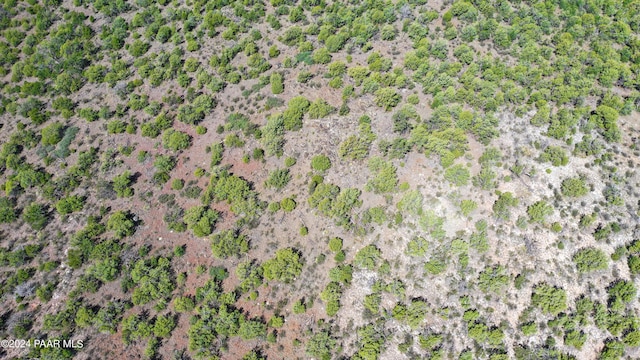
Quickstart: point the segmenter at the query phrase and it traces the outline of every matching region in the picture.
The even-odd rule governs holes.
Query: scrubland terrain
[[[82,346],[0,348],[2,358],[47,359],[627,359],[640,358],[640,316],[637,290],[640,271],[640,116],[640,3],[636,1],[402,0],[397,1],[253,0],[235,1],[6,0],[0,4],[0,330],[3,339],[82,340]]]

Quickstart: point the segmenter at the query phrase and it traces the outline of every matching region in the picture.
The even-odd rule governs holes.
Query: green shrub
[[[191,145],[191,138],[188,134],[172,129],[168,129],[164,131],[162,138],[163,144],[165,148],[170,150],[177,151],[183,150],[187,148]]]
[[[471,213],[472,212],[477,209],[478,205],[475,201],[466,199],[462,199],[464,200],[461,200],[459,205],[460,209],[460,213],[461,212],[463,216],[468,217]]]
[[[336,109],[330,105],[323,99],[318,99],[309,105],[308,112],[309,118],[314,119],[319,119],[324,118],[335,111]]]
[[[178,191],[183,189],[184,185],[184,180],[180,179],[174,179],[171,184],[171,188]]]
[[[134,215],[127,211],[121,211],[121,210],[113,213],[109,218],[107,222],[107,229],[114,232],[115,238],[122,238],[133,235],[136,229],[136,224],[134,220]]]
[[[337,252],[341,250],[343,245],[343,241],[341,238],[335,237],[331,239],[330,240],[328,246],[331,252]]]
[[[64,125],[58,122],[54,122],[41,130],[41,141],[43,145],[55,145],[62,140],[63,134],[65,129]]]
[[[530,221],[539,223],[543,223],[545,220],[545,218],[553,213],[553,207],[547,204],[545,200],[540,200],[531,205],[527,209],[527,214],[529,215]]]
[[[128,170],[119,175],[114,177],[113,182],[113,188],[116,193],[118,197],[129,197],[133,196],[134,192],[133,188],[131,188],[132,182],[133,184],[133,179],[131,174]]]
[[[566,300],[566,293],[563,289],[551,286],[545,283],[541,283],[534,287],[532,295],[532,304],[540,309],[544,312],[552,315],[556,315],[567,309]]]
[[[203,135],[207,133],[207,128],[205,126],[199,125],[196,128],[196,134],[201,135]]]
[[[409,256],[421,257],[425,256],[428,249],[428,241],[422,237],[415,237],[407,243],[407,247],[406,252]]]
[[[130,272],[132,280],[135,285],[131,298],[134,305],[143,305],[155,300],[169,300],[175,288],[175,282],[170,260],[162,257],[155,257],[150,259],[141,259],[135,262]]]
[[[397,187],[398,183],[397,171],[394,165],[390,162],[388,162],[379,157],[372,157],[369,162],[369,168],[374,177],[368,181],[365,187],[366,191],[372,191],[376,193],[382,193],[395,191]]]
[[[23,220],[30,225],[32,229],[38,231],[43,229],[47,224],[49,220],[49,213],[48,208],[45,204],[32,203],[24,208],[22,215]]]
[[[342,287],[339,282],[331,281],[320,294],[320,297],[323,302],[325,302],[326,306],[325,310],[328,316],[334,316],[339,311],[340,307],[340,303],[339,301],[342,294]]]
[[[464,165],[456,164],[450,167],[445,170],[445,174],[444,176],[446,180],[450,182],[456,186],[463,186],[468,184],[470,177],[470,173],[468,169]]]
[[[587,247],[579,250],[574,254],[573,259],[579,272],[583,273],[595,271],[600,270],[604,270],[608,268],[608,259],[606,255],[602,250],[591,247]]]
[[[189,312],[193,310],[195,306],[194,300],[190,297],[184,296],[179,296],[175,298],[173,302],[175,311],[180,312]]]
[[[286,212],[290,212],[294,210],[296,208],[297,204],[293,199],[289,198],[284,198],[280,203],[281,208]]]
[[[389,111],[396,106],[397,106],[401,99],[401,96],[397,93],[395,89],[390,87],[389,87],[379,89],[375,92],[375,96],[374,101],[376,105],[385,109],[385,111]]]
[[[298,276],[299,276],[302,270],[303,263],[299,253],[295,250],[291,248],[286,248],[276,251],[275,257],[263,263],[264,277],[267,280],[275,280],[287,283],[291,282]]]
[[[249,249],[249,240],[244,234],[240,234],[236,231],[230,230],[226,230],[215,234],[211,237],[211,247],[213,255],[219,258],[227,258],[233,256],[238,256],[241,254],[246,253]]]
[[[271,90],[273,94],[279,94],[283,93],[284,89],[284,85],[283,83],[284,79],[282,75],[278,73],[272,73],[270,77]]]
[[[184,223],[186,224],[188,229],[192,230],[195,236],[202,237],[209,235],[213,232],[213,228],[219,217],[219,213],[216,211],[205,206],[196,206],[187,210],[183,218]]]
[[[568,164],[569,159],[567,154],[563,148],[555,146],[548,146],[543,152],[540,157],[542,161],[549,162],[554,166],[563,166]]]
[[[494,216],[498,219],[504,220],[508,220],[512,211],[511,208],[517,206],[519,202],[517,198],[515,198],[511,192],[503,192],[505,193],[500,193],[498,199],[494,202],[493,207]]]
[[[612,302],[615,300],[619,300],[625,303],[629,303],[636,298],[637,290],[633,282],[628,280],[620,279],[613,282],[608,286],[607,291],[610,297]]]
[[[15,203],[12,199],[4,197],[0,197],[0,223],[11,223],[17,219],[17,212],[15,207]]]
[[[289,183],[292,178],[289,169],[275,169],[270,172],[268,177],[265,182],[265,186],[270,188],[274,188],[279,190],[285,187]]]
[[[330,159],[326,156],[321,154],[313,157],[311,161],[311,168],[317,171],[323,172],[329,169],[330,169],[332,164]]]
[[[354,258],[354,265],[364,269],[373,270],[381,258],[381,252],[376,246],[372,245],[367,245],[361,249],[357,252]]]
[[[498,266],[488,267],[483,270],[480,274],[478,280],[478,284],[481,290],[486,293],[490,291],[495,293],[499,293],[509,284],[510,280],[509,276],[507,275],[504,267],[499,265]]]
[[[561,184],[561,191],[563,195],[571,197],[580,197],[585,195],[589,192],[589,188],[585,182],[582,178],[576,177],[578,178],[568,178],[563,180]]]
[[[316,49],[312,54],[312,59],[314,63],[319,64],[327,64],[331,62],[332,58],[330,52],[327,48],[323,47],[323,48]]]
[[[56,209],[59,213],[63,215],[82,210],[83,206],[84,208],[85,198],[78,195],[73,195],[60,199],[56,204]]]

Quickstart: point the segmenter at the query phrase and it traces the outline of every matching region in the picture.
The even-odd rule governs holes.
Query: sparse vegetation
[[[0,292],[4,305],[0,329],[5,339],[84,340],[84,346],[5,348],[5,358],[278,359],[282,358],[349,359],[439,359],[636,358],[640,339],[637,287],[640,264],[638,171],[638,40],[640,7],[633,1],[402,1],[398,2],[248,1],[5,1],[0,6],[0,129]]]

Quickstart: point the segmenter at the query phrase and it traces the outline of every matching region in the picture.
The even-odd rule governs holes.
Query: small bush
[[[311,162],[311,166],[314,170],[323,172],[329,169],[330,169],[332,164],[330,159],[326,156],[321,154],[313,157]]]

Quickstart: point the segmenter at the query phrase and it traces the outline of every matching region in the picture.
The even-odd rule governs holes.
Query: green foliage
[[[550,162],[554,166],[563,166],[567,165],[569,160],[568,156],[565,151],[565,150],[560,147],[554,146],[548,146],[543,152],[540,157],[541,161]]]
[[[624,201],[617,186],[610,184],[609,184],[603,189],[603,194],[607,203],[608,204],[614,206],[620,206],[624,205]]]
[[[369,160],[369,170],[376,176],[368,181],[365,187],[366,191],[371,191],[378,193],[393,192],[396,188],[398,183],[398,179],[395,166],[391,163],[386,161],[379,157],[374,157]]]
[[[420,335],[419,337],[419,341],[421,348],[426,349],[435,349],[439,347],[443,340],[443,336],[439,334],[429,334],[427,335]]]
[[[321,300],[325,302],[326,306],[325,310],[328,316],[332,316],[336,315],[340,308],[340,303],[339,301],[343,291],[342,287],[339,282],[334,281],[330,281],[320,295]]]
[[[233,133],[229,134],[225,137],[224,142],[225,147],[232,148],[239,148],[243,147],[245,143],[237,134]]]
[[[284,90],[284,79],[282,75],[276,72],[275,72],[271,74],[270,78],[271,90],[273,94],[281,94]]]
[[[11,223],[17,219],[17,213],[14,202],[12,199],[5,197],[0,197],[0,223]]]
[[[113,213],[109,218],[107,222],[107,229],[114,232],[115,237],[120,239],[134,234],[136,230],[136,223],[134,219],[135,215],[127,211],[121,211],[121,210]]]
[[[323,172],[329,169],[330,169],[332,164],[330,159],[325,155],[320,154],[314,156],[311,161],[311,168],[317,171]]]
[[[173,129],[168,129],[163,132],[162,140],[164,147],[169,150],[178,151],[186,149],[191,145],[191,136],[183,132],[178,131]]]
[[[438,275],[442,273],[446,270],[447,266],[447,265],[443,258],[439,257],[434,257],[427,261],[424,265],[424,270],[430,274],[434,275]]]
[[[615,340],[607,340],[600,354],[599,359],[606,360],[612,360],[621,358],[624,354],[625,350],[622,342]]]
[[[211,238],[211,247],[213,255],[219,258],[227,258],[233,256],[238,256],[245,253],[249,250],[249,241],[246,235],[238,233],[237,231],[231,230],[226,230],[214,234]]]
[[[493,207],[494,216],[498,219],[504,220],[508,220],[512,211],[510,208],[517,206],[519,202],[517,198],[515,198],[511,192],[505,192],[499,194],[498,199],[494,202]]]
[[[556,315],[567,309],[566,300],[566,292],[561,288],[555,287],[544,283],[540,283],[534,287],[531,299],[533,305],[539,308],[544,312],[552,315]]]
[[[400,133],[404,133],[413,128],[413,122],[420,122],[420,116],[417,111],[413,106],[409,105],[403,105],[401,109],[394,113],[392,118],[393,122],[393,128],[394,132]]]
[[[612,302],[616,300],[620,300],[625,303],[629,303],[636,298],[637,290],[633,282],[628,280],[621,279],[617,280],[610,284],[607,290]]]
[[[55,122],[45,127],[41,131],[41,141],[43,145],[55,145],[62,140],[63,134],[65,129],[64,125],[58,122]]]
[[[368,156],[371,144],[376,137],[371,130],[370,119],[366,116],[360,119],[360,132],[359,136],[352,135],[340,144],[338,151],[339,156],[344,159],[359,160],[366,158]]]
[[[273,115],[268,117],[266,125],[262,129],[262,134],[261,141],[265,149],[266,154],[270,156],[276,155],[281,157],[283,153],[283,148],[285,141],[284,137],[285,129],[285,122],[284,117],[280,114],[277,115]]]
[[[311,57],[314,63],[319,64],[327,64],[331,62],[332,58],[330,51],[325,47],[324,47],[314,50]]]
[[[37,231],[41,230],[45,228],[49,221],[49,213],[48,208],[45,204],[32,203],[24,208],[22,214],[22,218],[32,229]]]
[[[136,262],[130,272],[132,281],[136,286],[132,294],[132,302],[136,305],[143,305],[152,301],[162,299],[166,300],[170,299],[172,293],[175,288],[174,277],[172,271],[170,260],[162,257],[157,257],[150,259],[141,259]]]
[[[478,205],[475,201],[466,199],[462,199],[464,200],[461,200],[459,205],[460,209],[460,213],[461,212],[463,216],[468,217],[471,213],[472,212],[477,209]]]
[[[359,348],[354,357],[352,358],[361,360],[368,359],[377,359],[379,355],[382,351],[382,347],[384,343],[384,338],[380,331],[378,331],[374,325],[367,325],[358,329],[357,333],[359,340],[358,344]]]
[[[361,206],[360,193],[358,189],[341,189],[335,185],[324,183],[320,183],[315,188],[308,200],[310,206],[317,209],[326,216],[334,217],[339,225],[348,226],[351,221],[351,212],[353,208]]]
[[[415,237],[407,243],[406,253],[412,256],[418,257],[422,257],[426,255],[429,245],[428,241],[422,237]]]
[[[73,195],[60,199],[55,205],[57,212],[63,215],[69,214],[73,212],[79,211],[83,209],[85,202],[85,198],[81,196],[77,195]]]
[[[341,251],[342,247],[342,239],[338,238],[332,238],[329,242],[329,249],[334,252],[337,252]]]
[[[353,267],[350,265],[340,265],[331,269],[329,272],[329,276],[330,280],[335,282],[342,283],[345,285],[349,285],[352,279]]]
[[[291,248],[286,248],[276,251],[275,257],[263,263],[264,277],[267,280],[274,280],[289,283],[293,281],[301,273],[303,264],[300,254],[295,250]]]
[[[124,304],[120,302],[109,302],[104,306],[100,308],[93,320],[94,325],[100,332],[109,333],[115,333],[118,325],[122,317],[124,310]]]
[[[326,117],[335,111],[336,109],[330,105],[323,99],[320,98],[310,104],[308,110],[309,118],[314,119],[321,119]]]
[[[529,215],[530,221],[538,223],[543,223],[548,215],[553,214],[553,206],[549,205],[544,200],[540,200],[530,205],[527,209],[527,214]]]
[[[497,186],[495,179],[497,175],[494,171],[487,167],[482,167],[480,171],[477,175],[473,177],[472,181],[473,185],[480,188],[484,190],[491,190]]]
[[[489,291],[496,293],[501,293],[502,290],[508,285],[510,280],[509,276],[505,273],[505,269],[502,265],[498,265],[490,268],[488,267],[483,270],[480,274],[478,280],[478,284],[481,290],[485,293]]]
[[[128,50],[131,55],[135,57],[139,57],[143,55],[149,50],[150,46],[150,45],[138,39],[136,40],[135,40],[129,45]]]
[[[424,198],[419,190],[410,190],[405,193],[397,204],[397,208],[402,211],[406,211],[414,215],[420,215],[422,212]]]
[[[427,303],[423,301],[414,299],[408,306],[401,304],[397,304],[392,311],[393,318],[399,321],[407,323],[412,329],[416,329],[424,321],[428,308]]]
[[[217,143],[211,146],[211,160],[210,167],[212,167],[216,166],[220,164],[223,158],[224,148],[224,144],[222,143]]]
[[[209,235],[213,232],[214,226],[220,216],[218,212],[206,206],[196,206],[187,210],[183,218],[184,223],[186,224],[188,229],[192,230],[195,236],[202,237]]]
[[[424,1],[327,3],[317,0],[179,2],[76,0],[67,3],[6,0],[0,18],[0,73],[3,77],[0,112],[4,117],[0,164],[5,198],[0,198],[0,219],[7,248],[0,249],[0,263],[9,270],[3,279],[2,294],[16,298],[16,310],[9,306],[3,329],[16,338],[95,331],[118,332],[134,345],[136,356],[210,358],[279,356],[291,342],[298,357],[376,359],[394,345],[409,358],[564,358],[579,353],[567,347],[597,349],[590,357],[615,358],[633,356],[638,340],[634,279],[640,272],[640,249],[619,243],[633,233],[635,209],[633,164],[637,149],[631,129],[638,109],[638,13],[635,1],[445,1],[440,8]],[[445,330],[456,309],[436,308],[428,314],[443,317],[445,329],[422,329],[424,316],[411,317],[403,286],[392,280],[402,263],[355,261],[353,266],[377,269],[380,279],[363,298],[366,321],[346,330],[351,338],[338,340],[335,324],[319,321],[306,333],[266,332],[264,321],[249,318],[238,306],[258,300],[272,326],[280,326],[288,304],[259,286],[266,270],[252,258],[222,261],[235,267],[237,278],[223,288],[219,272],[197,289],[185,289],[188,268],[179,275],[177,295],[196,293],[173,304],[189,314],[190,353],[165,351],[162,337],[170,337],[178,319],[164,309],[174,293],[158,296],[158,303],[135,308],[151,298],[135,289],[154,283],[159,273],[135,283],[131,275],[152,272],[150,254],[173,254],[169,264],[187,265],[173,244],[148,244],[136,254],[136,247],[113,239],[133,234],[139,219],[121,206],[136,188],[136,207],[161,207],[169,230],[182,231],[189,225],[197,235],[210,234],[213,254],[232,257],[249,250],[243,227],[255,228],[268,199],[270,212],[287,211],[261,220],[286,223],[293,238],[264,243],[261,249],[275,252],[277,242],[296,242],[295,233],[304,219],[288,219],[309,210],[299,203],[305,189],[288,189],[297,169],[286,160],[286,171],[273,166],[284,153],[285,141],[306,142],[293,133],[308,124],[306,136],[336,136],[340,169],[362,170],[364,158],[370,162],[366,188],[385,196],[361,197],[362,183],[340,189],[318,174],[339,164],[315,165],[308,180],[308,209],[343,226],[349,259],[356,254],[351,235],[387,247],[394,242],[413,257],[407,276],[458,275],[472,286],[464,304],[466,329],[458,329],[455,347]],[[485,304],[473,316],[469,301],[496,300],[473,293],[474,287],[501,295],[512,274],[502,267],[475,268],[496,238],[526,235],[529,220],[562,235],[554,244],[568,246],[579,274],[608,268],[607,254],[615,247],[612,262],[626,257],[628,268],[614,269],[609,301],[589,305],[577,298],[576,310],[544,323],[524,311],[519,322],[525,338],[514,337],[508,321],[496,327],[486,322],[505,320]],[[46,302],[58,284],[55,256],[62,248],[71,269],[86,267],[70,297],[86,297],[63,305],[56,314],[37,317],[30,291]],[[584,179],[559,168],[548,187],[556,198],[532,204],[523,215],[520,187],[539,188],[539,166],[526,166],[532,155],[551,166],[568,165],[571,150],[586,166]],[[335,316],[351,275],[342,241],[328,240],[338,265],[328,272],[332,283],[322,290],[327,313]],[[513,131],[526,133],[529,124],[514,128],[508,112],[535,125],[536,151],[497,139]],[[254,190],[252,167],[269,166],[267,186],[294,191],[265,199]],[[122,274],[123,302],[109,302],[88,293]],[[341,133],[370,100],[394,115],[360,119],[357,133]],[[424,158],[435,154],[443,167],[416,186],[410,179]],[[555,315],[554,292],[536,286],[533,304]],[[68,358],[82,352],[71,349],[32,349],[27,358]],[[211,150],[211,167],[192,154],[159,155],[188,149],[197,140]],[[420,330],[390,338],[389,314]],[[210,209],[213,202],[225,202],[230,208],[224,230],[212,233],[220,215]],[[136,160],[127,157],[136,145],[155,155],[154,172],[145,154],[133,168],[118,167]],[[191,139],[188,134],[203,134],[205,119],[219,128],[218,140]],[[603,243],[602,250],[578,245],[574,229]],[[53,231],[20,236],[15,220],[20,217],[34,228]],[[478,220],[474,230],[459,227],[485,214],[487,205],[493,205],[494,221]],[[425,196],[447,199],[454,207],[440,214]],[[327,228],[327,234],[296,239],[319,243],[340,233]],[[467,136],[483,144],[480,168],[467,165],[480,150]],[[591,319],[606,339],[588,337]],[[170,185],[184,196],[168,197],[166,182],[181,178]],[[526,289],[525,270],[521,268],[515,288]],[[399,232],[398,239],[375,238],[378,232]],[[444,194],[448,189],[467,186],[471,179],[475,189]],[[67,234],[75,221],[88,221],[83,229]],[[193,207],[199,195],[203,206],[186,214],[182,207]],[[429,187],[441,175],[451,186]],[[376,149],[384,159],[372,158],[371,147],[379,133]],[[201,280],[207,268],[201,264],[193,274]],[[313,308],[312,293],[298,307]],[[52,252],[39,253],[47,242],[56,243]],[[332,107],[337,96],[343,95],[340,111]],[[35,263],[43,263],[42,276],[35,275]],[[392,296],[399,297],[397,309],[388,306]],[[593,187],[603,191],[594,198],[587,196]],[[173,127],[174,118],[193,127]],[[137,127],[146,139],[135,144]],[[301,84],[284,88],[297,75]],[[228,172],[235,166],[247,179]],[[212,179],[201,192],[204,174]],[[399,176],[413,185],[398,186]],[[252,291],[236,306],[239,295]],[[506,176],[509,166],[518,179]],[[523,343],[508,350],[511,340]],[[51,207],[64,216],[50,216]],[[70,126],[77,120],[93,124]],[[270,70],[282,61],[284,69]]]
[[[570,330],[565,333],[564,342],[567,346],[572,346],[577,349],[580,350],[586,341],[587,339],[587,335],[582,331],[574,330]]]
[[[178,191],[183,189],[184,187],[184,180],[180,179],[174,179],[171,184],[171,188]]]
[[[193,125],[196,125],[202,121],[207,113],[209,113],[218,103],[210,96],[205,94],[201,94],[194,99],[191,104],[184,104],[179,106],[177,110],[177,119],[182,122]]]
[[[571,197],[581,197],[585,195],[589,192],[589,188],[583,179],[579,177],[575,178],[568,178],[562,181],[561,186],[561,191],[563,195]]]
[[[189,312],[193,310],[195,306],[195,302],[194,301],[191,297],[183,296],[179,296],[175,298],[174,297],[173,303],[175,311],[180,312]]]
[[[424,211],[419,220],[419,223],[424,231],[427,231],[433,238],[438,240],[442,240],[446,234],[443,228],[444,222],[444,217],[438,216],[434,210],[430,209]]]
[[[590,121],[594,123],[600,129],[602,134],[606,141],[611,142],[618,142],[621,137],[621,132],[618,127],[617,122],[619,115],[618,111],[608,106],[604,105],[599,105],[595,110],[593,115],[591,116]]]
[[[336,347],[336,341],[331,335],[329,331],[325,330],[321,330],[311,336],[307,342],[305,350],[308,355],[321,360],[330,360],[332,357],[333,351]]]
[[[289,169],[276,169],[269,172],[269,176],[265,182],[265,186],[269,188],[274,188],[278,190],[282,189],[291,181],[292,177]]]
[[[131,173],[127,170],[120,175],[113,177],[113,188],[116,193],[118,197],[129,197],[133,196],[134,192],[133,188],[131,186],[133,182],[133,178]]]
[[[236,274],[240,280],[239,289],[245,292],[250,290],[256,288],[262,284],[263,276],[263,267],[257,264],[253,261],[246,260],[248,261],[241,262],[236,268]]]
[[[359,250],[356,254],[354,258],[354,265],[360,268],[371,270],[374,270],[377,266],[381,258],[381,251],[376,246],[372,245],[367,245]]]
[[[449,167],[445,170],[445,174],[444,176],[446,180],[450,182],[456,186],[463,186],[468,184],[470,177],[470,173],[468,169],[464,165],[458,164],[452,165],[454,166]]]
[[[584,273],[601,270],[604,270],[608,268],[608,258],[602,250],[591,247],[587,247],[579,250],[573,255],[573,260],[579,272]]]
[[[389,111],[393,108],[397,106],[401,100],[401,96],[397,93],[395,89],[390,87],[389,87],[379,89],[375,92],[375,96],[374,101],[376,105],[385,109],[385,111]]]
[[[311,104],[305,97],[301,96],[296,96],[291,99],[288,103],[287,109],[282,113],[283,119],[283,125],[286,130],[298,130],[303,127],[302,120],[304,115],[309,109]]]

